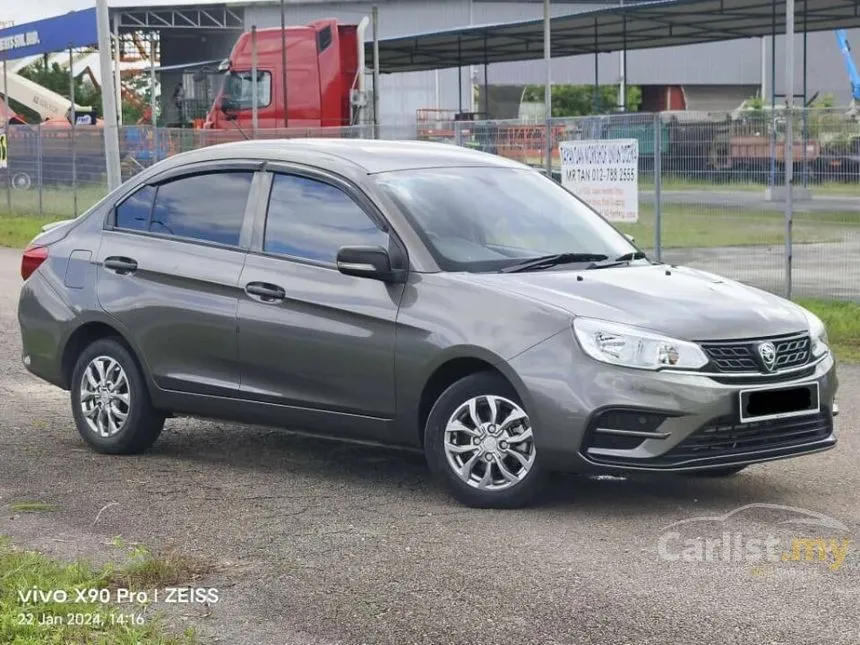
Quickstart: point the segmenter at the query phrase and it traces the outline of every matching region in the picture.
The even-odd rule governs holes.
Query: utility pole
[[[121,184],[118,124],[116,93],[111,86],[113,82],[111,48],[111,34],[109,14],[106,0],[96,0],[99,59],[101,72],[102,92],[102,107],[104,123],[105,156],[108,186],[109,191],[115,190]]]

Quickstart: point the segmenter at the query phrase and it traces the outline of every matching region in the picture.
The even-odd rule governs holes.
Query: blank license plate
[[[820,411],[819,387],[817,382],[797,386],[751,390],[744,390],[739,393],[740,403],[740,422],[758,421],[816,413]]]

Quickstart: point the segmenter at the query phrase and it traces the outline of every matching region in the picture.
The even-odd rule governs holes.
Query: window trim
[[[341,176],[312,167],[286,163],[268,164],[261,173],[265,178],[261,185],[261,189],[253,226],[253,232],[248,252],[254,255],[337,271],[337,263],[278,253],[268,252],[263,249],[271,192],[275,175],[279,174],[296,176],[325,183],[345,193],[365,214],[382,231],[388,235],[388,248],[393,268],[409,271],[410,267],[408,249],[400,237],[367,193],[352,182]]]
[[[134,184],[121,194],[108,211],[103,224],[103,230],[118,233],[169,240],[221,249],[247,251],[250,245],[252,231],[256,210],[260,197],[261,184],[263,179],[260,170],[266,163],[261,160],[215,160],[186,165],[164,171]],[[201,239],[155,232],[150,230],[152,214],[158,195],[158,188],[163,184],[200,175],[224,173],[229,172],[247,172],[251,174],[251,183],[245,205],[238,244],[230,245]],[[145,186],[153,187],[156,191],[151,207],[146,230],[138,230],[116,227],[117,208],[126,200]]]
[[[319,54],[327,50],[332,44],[334,40],[334,33],[331,25],[326,25],[317,32],[316,37],[317,53]],[[324,45],[322,44],[323,36],[326,32],[328,35],[328,42]]]

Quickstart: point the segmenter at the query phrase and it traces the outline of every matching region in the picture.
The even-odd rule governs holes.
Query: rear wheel
[[[547,479],[537,453],[531,422],[522,402],[511,385],[499,375],[488,373],[477,373],[461,379],[445,390],[433,406],[425,426],[425,453],[431,469],[458,501],[468,506],[482,508],[512,508],[527,505],[541,491]]]
[[[95,341],[84,350],[78,358],[72,375],[70,391],[72,408],[78,431],[91,448],[99,452],[113,454],[132,454],[145,451],[155,442],[163,429],[164,415],[152,407],[142,373],[126,348],[112,337]]]

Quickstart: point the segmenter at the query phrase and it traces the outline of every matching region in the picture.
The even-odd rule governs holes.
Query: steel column
[[[785,275],[786,297],[790,299],[792,294],[792,268],[793,188],[793,167],[794,163],[793,130],[793,108],[795,63],[794,58],[795,0],[786,0],[786,38],[785,51],[786,114],[785,157],[785,184],[786,192],[785,215]]]

